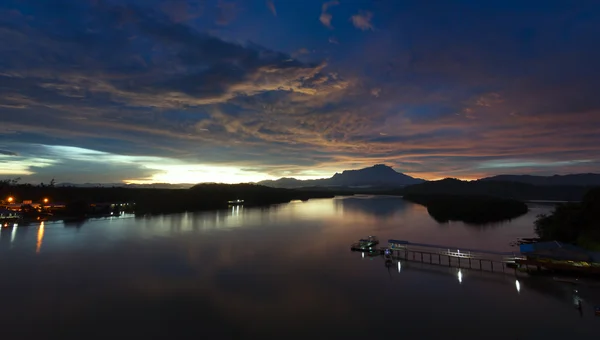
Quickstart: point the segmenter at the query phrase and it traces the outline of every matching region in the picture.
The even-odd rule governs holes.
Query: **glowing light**
[[[49,201],[49,199],[48,198],[44,198],[43,201],[46,205]]]
[[[16,223],[13,227],[12,231],[11,232],[11,241],[10,239],[11,246],[14,241],[16,234],[16,228],[17,230],[16,225],[17,227]]]
[[[44,222],[41,222],[41,223],[38,229],[37,240],[36,249],[36,253],[40,253],[43,239],[44,235]]]
[[[401,273],[401,267],[402,269],[401,263],[402,262],[398,261],[398,273]]]
[[[459,268],[458,275],[458,279],[459,283],[462,283],[462,279],[463,275],[462,276],[462,272]]]
[[[15,199],[11,196],[7,198],[7,201],[12,204],[14,200]]]
[[[197,164],[165,164],[165,162],[149,163],[144,163],[144,167],[158,171],[146,179],[133,179],[127,180],[124,182],[136,184],[163,183],[190,183],[192,184],[205,182],[222,183],[231,183],[254,182],[269,179],[275,179],[275,177],[258,172],[245,170],[232,166],[217,166]]]
[[[520,293],[520,291],[521,289],[519,280],[516,280],[516,288],[519,293]]]
[[[364,251],[362,254],[362,258],[366,257],[365,256]]]

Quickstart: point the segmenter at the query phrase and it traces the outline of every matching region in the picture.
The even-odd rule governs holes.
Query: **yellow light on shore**
[[[12,204],[14,200],[15,199],[11,196],[7,198],[8,202]]]
[[[49,199],[48,198],[44,198],[43,201],[46,205],[49,201]]]

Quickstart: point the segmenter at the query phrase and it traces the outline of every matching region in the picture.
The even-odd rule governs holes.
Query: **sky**
[[[22,182],[93,183],[147,183],[250,182],[281,177],[312,178],[327,177],[346,169],[356,169],[383,163],[411,176],[428,179],[451,177],[471,179],[498,174],[562,174],[600,171],[600,1],[503,1],[303,0],[5,0],[0,3],[0,179],[20,177]]]

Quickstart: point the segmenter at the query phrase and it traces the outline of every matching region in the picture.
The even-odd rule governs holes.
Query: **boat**
[[[239,199],[235,199],[237,200],[232,200],[228,201],[228,205],[230,206],[235,205],[243,205],[244,201],[245,200]]]
[[[366,251],[371,252],[376,245],[380,243],[377,237],[373,236],[368,236],[368,237],[364,239],[360,239],[358,242],[351,245],[351,250],[354,251]]]

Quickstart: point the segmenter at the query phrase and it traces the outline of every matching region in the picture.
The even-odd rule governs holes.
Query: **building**
[[[0,209],[0,220],[13,220],[18,219],[21,217],[20,213],[17,212],[12,210],[1,208]]]

